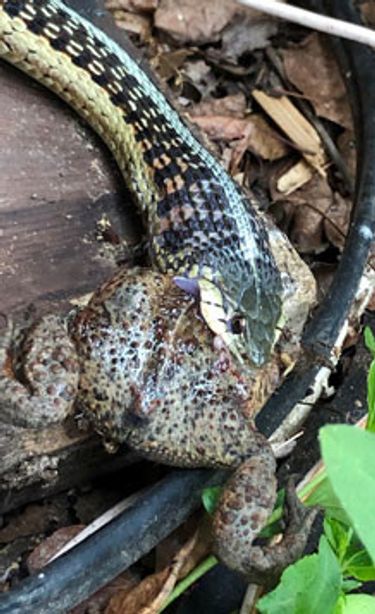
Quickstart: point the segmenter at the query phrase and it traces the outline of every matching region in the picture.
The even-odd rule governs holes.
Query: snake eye
[[[229,324],[230,328],[230,329],[232,333],[238,335],[244,332],[245,328],[245,319],[241,314],[237,314],[232,317]]]

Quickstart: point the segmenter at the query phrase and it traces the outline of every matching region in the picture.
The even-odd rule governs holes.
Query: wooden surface
[[[135,211],[115,164],[106,148],[63,102],[23,74],[0,61],[0,313],[18,317],[34,305],[33,316],[46,311],[63,311],[72,307],[68,300],[92,291],[117,269],[118,248],[97,240],[97,224],[105,214],[111,223],[113,233],[132,242],[139,239],[140,221],[134,221]],[[0,424],[0,513],[52,493],[89,480],[93,477],[126,465],[132,458],[126,451],[110,456],[104,449],[98,436],[79,431],[73,419],[71,424],[35,432]],[[124,37],[116,28],[103,10],[101,0],[71,0],[69,4],[81,9],[86,5],[110,35],[120,39]]]
[[[27,77],[4,63],[0,63],[0,141],[0,311],[6,313],[14,309],[21,310],[30,303],[42,300],[53,301],[52,309],[56,308],[59,300],[79,295],[94,289],[116,269],[114,259],[96,238],[96,225],[105,213],[111,222],[113,230],[123,238],[134,238],[131,221],[134,209],[115,165],[105,147],[63,102]]]

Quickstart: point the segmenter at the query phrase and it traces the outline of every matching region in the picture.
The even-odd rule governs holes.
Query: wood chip
[[[314,171],[311,166],[303,159],[295,164],[279,177],[276,183],[277,190],[286,196],[291,194],[303,186],[312,178]]]
[[[285,96],[277,97],[273,97],[260,90],[255,90],[251,93],[255,99],[262,108],[283,131],[295,146],[301,153],[305,159],[321,176],[325,176],[325,167],[327,163],[327,159],[319,136],[315,129],[295,106],[290,99]]]

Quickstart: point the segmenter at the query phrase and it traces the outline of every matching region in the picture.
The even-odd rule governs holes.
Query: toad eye
[[[233,334],[238,335],[244,332],[245,328],[245,319],[243,316],[239,314],[235,314],[231,319],[229,322],[229,326],[230,330]]]

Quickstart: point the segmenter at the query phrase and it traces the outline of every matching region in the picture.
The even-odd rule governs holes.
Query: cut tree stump
[[[115,164],[105,146],[65,103],[28,77],[4,62],[0,62],[0,168],[0,312],[17,320],[32,308],[32,318],[47,312],[65,312],[73,307],[74,299],[93,291],[117,270],[116,257],[121,246],[98,241],[97,226],[105,217],[111,225],[111,236],[132,244],[140,240],[140,224],[135,215],[135,210]],[[75,425],[61,426],[39,432],[16,428],[0,422],[0,513],[37,498],[77,484],[126,464],[131,458],[126,451],[112,456],[106,452],[98,436],[80,432]],[[72,0],[68,3],[78,10],[89,8],[92,20],[99,21],[98,25],[118,40],[125,39],[104,10],[103,3],[98,0]]]

